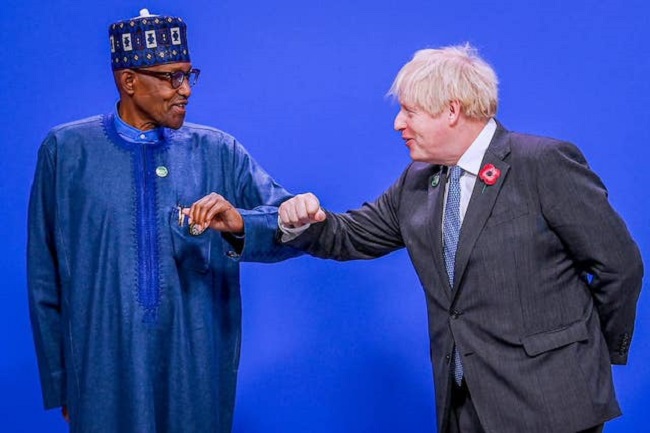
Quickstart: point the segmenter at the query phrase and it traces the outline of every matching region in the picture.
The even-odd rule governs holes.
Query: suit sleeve
[[[580,271],[587,274],[590,290],[600,318],[602,332],[608,345],[612,364],[626,364],[630,341],[633,334],[637,302],[642,284],[643,266],[640,253],[624,222],[609,203],[606,189],[596,174],[590,170],[584,157],[576,147],[568,143],[554,143],[542,150],[538,176],[538,184],[543,214],[550,226],[560,238],[574,259]]]
[[[324,222],[313,224],[303,233],[286,244],[306,251],[313,256],[343,261],[361,259],[370,259],[382,256],[405,246],[400,230],[398,213],[401,192],[407,171],[401,178],[373,202],[365,203],[358,209],[349,211],[345,213],[334,213],[326,211],[327,217]]]
[[[44,405],[48,409],[64,405],[66,400],[65,369],[63,357],[61,306],[61,279],[59,273],[58,258],[56,245],[55,212],[56,207],[55,194],[55,171],[52,157],[45,142],[40,148],[36,171],[30,197],[28,223],[27,272],[29,310],[40,376]]]

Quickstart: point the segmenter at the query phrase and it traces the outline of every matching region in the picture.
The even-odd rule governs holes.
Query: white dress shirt
[[[471,196],[476,180],[481,169],[481,163],[488,147],[496,131],[497,126],[494,119],[490,119],[474,141],[464,153],[456,164],[463,170],[460,180],[461,193],[460,200],[460,217],[461,227]],[[446,205],[449,183],[445,181],[445,186],[444,207]],[[443,219],[444,217],[444,208],[443,210]],[[444,219],[442,225],[444,228]]]

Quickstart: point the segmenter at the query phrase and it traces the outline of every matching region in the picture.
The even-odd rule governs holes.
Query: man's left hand
[[[226,232],[241,235],[244,231],[244,224],[242,216],[235,207],[219,194],[213,192],[193,203],[190,208],[184,208],[182,212],[190,218],[190,223],[199,230],[199,233],[203,231],[208,227],[221,232]]]

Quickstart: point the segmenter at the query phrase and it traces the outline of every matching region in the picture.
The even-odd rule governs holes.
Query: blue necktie
[[[453,291],[455,258],[461,225],[460,212],[460,178],[462,174],[462,169],[458,166],[452,166],[450,170],[450,177],[444,216],[443,235],[443,254],[450,285]],[[455,346],[452,360],[454,381],[460,386],[463,376],[463,369],[458,351]]]

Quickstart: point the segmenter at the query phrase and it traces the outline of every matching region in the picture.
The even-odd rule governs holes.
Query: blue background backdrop
[[[568,139],[579,145],[609,188],[611,201],[626,220],[641,249],[646,263],[650,263],[647,163],[650,158],[649,75],[650,6],[644,1],[607,0],[481,1],[447,2],[431,0],[330,0],[326,2],[238,0],[148,1],[79,2],[71,0],[4,1],[0,10],[1,57],[0,141],[0,272],[0,432],[66,432],[58,411],[43,412],[26,305],[25,260],[26,205],[38,146],[51,126],[111,110],[117,97],[110,71],[107,26],[113,21],[138,15],[139,8],[185,17],[194,64],[203,70],[188,109],[188,120],[214,126],[234,134],[276,179],[293,192],[314,191],[329,209],[342,211],[374,198],[393,182],[409,161],[408,152],[391,126],[398,107],[384,96],[395,74],[417,49],[470,41],[495,68],[501,80],[499,118],[508,129]],[[275,265],[243,264],[244,332],[234,431],[246,433],[348,432],[435,432],[435,414],[423,293],[404,251],[375,261],[338,264],[306,257]],[[647,432],[647,412],[650,405],[650,305],[647,294],[642,294],[629,366],[614,368],[617,391],[625,416],[609,424],[607,432]]]

